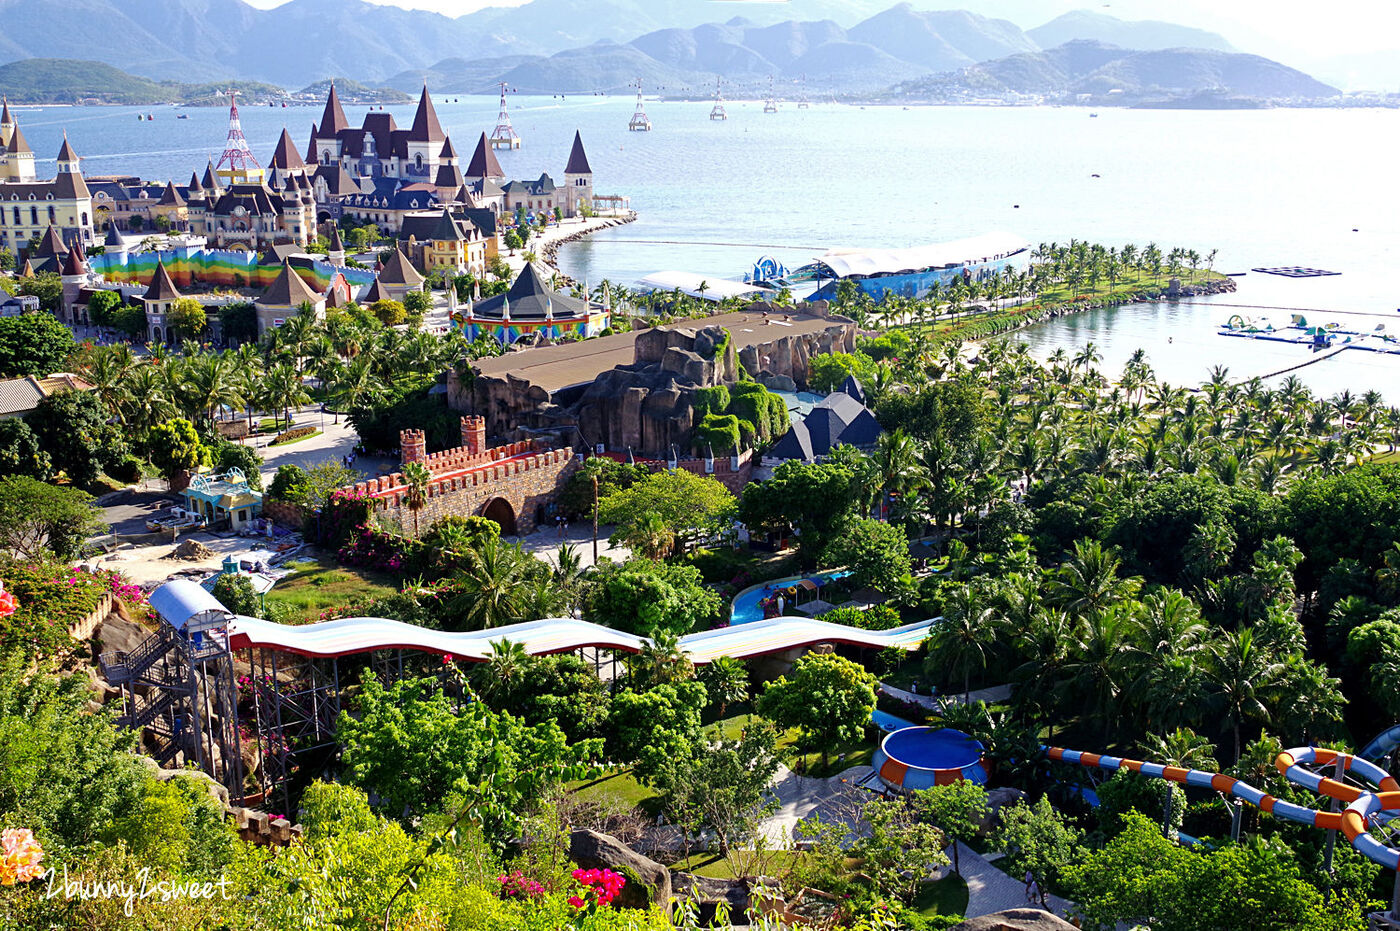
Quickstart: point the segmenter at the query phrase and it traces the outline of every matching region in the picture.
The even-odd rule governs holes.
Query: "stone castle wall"
[[[755,467],[753,450],[746,450],[735,457],[716,457],[712,460],[697,458],[680,459],[675,462],[675,468],[687,471],[697,475],[711,477],[718,481],[729,491],[737,496],[750,481]],[[636,464],[646,467],[654,473],[669,469],[671,465],[668,461],[656,460],[636,460]]]
[[[537,441],[527,440],[489,448],[485,446],[485,424],[481,417],[463,417],[462,426],[464,446],[432,454],[425,453],[423,431],[407,430],[400,433],[404,464],[417,461],[432,472],[424,506],[415,514],[407,507],[408,487],[401,472],[348,486],[344,491],[372,498],[377,512],[396,520],[406,537],[417,537],[439,519],[450,516],[487,516],[503,524],[503,532],[525,534],[534,531],[540,511],[553,501],[579,463],[571,449],[545,449]]]

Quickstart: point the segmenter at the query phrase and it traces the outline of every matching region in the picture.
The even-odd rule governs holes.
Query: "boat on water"
[[[907,298],[922,298],[936,285],[943,288],[957,279],[969,281],[991,278],[1009,268],[1020,269],[1029,264],[1031,243],[1012,233],[996,232],[960,240],[900,249],[831,249],[810,263],[789,271],[767,257],[759,261],[744,282],[775,291],[787,290],[797,299],[833,299],[842,281],[849,281],[877,301],[890,293]]]

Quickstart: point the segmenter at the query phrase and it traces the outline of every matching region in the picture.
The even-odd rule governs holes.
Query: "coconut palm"
[[[1255,646],[1253,630],[1224,631],[1211,651],[1209,670],[1214,702],[1233,736],[1234,760],[1241,758],[1241,727],[1250,720],[1266,720],[1268,711],[1261,698],[1281,671],[1282,665],[1263,648]]]
[[[419,538],[419,514],[426,506],[428,498],[428,490],[433,478],[431,471],[421,463],[411,462],[403,465],[401,473],[405,488],[404,505],[414,517],[414,537]]]
[[[748,674],[742,662],[728,656],[720,656],[701,669],[699,678],[706,688],[710,701],[718,705],[718,717],[723,718],[729,705],[745,701],[749,698]]]
[[[473,687],[482,698],[497,708],[509,707],[519,687],[522,680],[536,661],[527,651],[522,643],[503,638],[495,641],[489,641],[490,649],[485,660],[474,669],[471,676]]]
[[[970,586],[964,585],[956,590],[948,599],[943,617],[933,624],[928,642],[928,667],[935,678],[945,672],[955,678],[961,678],[964,685],[964,702],[970,700],[970,682],[973,671],[985,670],[988,660],[994,653],[1001,636],[998,617],[992,608],[980,602]]]

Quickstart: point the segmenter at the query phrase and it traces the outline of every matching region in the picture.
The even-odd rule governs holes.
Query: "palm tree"
[[[657,561],[664,559],[670,552],[676,540],[676,535],[658,514],[646,514],[639,520],[627,527],[619,536],[620,542],[649,559]]]
[[[496,641],[489,641],[490,649],[485,662],[477,666],[471,676],[474,687],[482,698],[497,708],[509,707],[521,680],[535,663],[535,659],[527,651],[522,643],[503,638]]]
[[[749,697],[748,676],[747,671],[741,661],[728,656],[720,656],[702,669],[699,678],[706,687],[710,700],[718,704],[718,717],[723,718],[729,705],[745,701]]]
[[[1063,668],[1063,697],[1074,707],[1080,708],[1087,717],[1100,719],[1103,726],[1103,740],[1107,742],[1119,705],[1119,701],[1126,675],[1131,647],[1132,617],[1127,611],[1109,610],[1087,614],[1074,629]]]
[[[881,516],[884,516],[884,498],[891,495],[901,498],[925,482],[925,476],[918,459],[918,447],[916,441],[906,433],[901,426],[880,436],[872,459],[879,475],[879,490],[881,494]]]
[[[1122,579],[1117,576],[1122,562],[1112,549],[1107,549],[1097,540],[1082,538],[1074,544],[1074,551],[1046,586],[1052,600],[1072,614],[1091,617],[1100,615],[1119,602],[1134,597],[1142,584],[1137,578]]]
[[[403,465],[401,472],[406,490],[404,504],[413,516],[414,522],[414,538],[419,538],[419,513],[427,504],[429,486],[433,479],[431,471],[421,463],[411,462]]]
[[[1265,650],[1255,645],[1253,630],[1224,631],[1212,650],[1209,673],[1213,687],[1215,703],[1233,735],[1234,759],[1238,761],[1241,754],[1241,729],[1246,720],[1267,718],[1267,710],[1260,697],[1282,670],[1282,665]]]
[[[943,618],[933,623],[928,644],[928,665],[931,669],[950,672],[955,678],[960,675],[964,684],[964,702],[970,701],[970,681],[973,670],[984,670],[999,638],[997,615],[992,608],[981,604],[969,586],[963,585],[948,598]]]
[[[650,638],[645,640],[630,665],[634,679],[633,686],[641,690],[690,678],[694,673],[693,665],[680,645],[679,635],[672,631],[653,628]]]
[[[456,581],[457,592],[448,605],[448,616],[453,619],[452,628],[459,630],[477,630],[494,628],[522,620],[525,612],[526,582],[530,575],[529,558],[517,546],[503,542],[496,537],[488,536],[479,540],[468,557],[468,568],[458,574]]]

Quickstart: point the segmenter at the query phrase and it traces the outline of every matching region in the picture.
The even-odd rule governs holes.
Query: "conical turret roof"
[[[565,170],[565,174],[592,174],[591,169],[581,139],[580,133],[576,130],[571,151]]]
[[[288,130],[284,127],[272,157],[271,167],[284,170],[305,169],[306,165],[298,152]]]
[[[467,168],[463,172],[466,177],[477,178],[504,178],[505,174],[487,140],[486,132],[482,132]]]
[[[197,172],[192,172],[190,182],[187,189],[189,196],[203,195],[204,191]]]
[[[62,276],[81,276],[87,274],[89,270],[83,254],[76,245],[72,245],[64,261],[61,272]]]
[[[67,162],[78,162],[79,158],[74,151],[71,146],[65,132],[62,145],[57,157],[58,163]]]
[[[164,265],[162,260],[158,258],[157,266],[147,290],[143,296],[143,300],[150,301],[171,301],[180,299],[182,295],[176,287]]]
[[[49,225],[36,250],[36,255],[41,258],[52,257],[58,258],[66,255],[68,249],[54,225]]]
[[[0,123],[8,124],[13,122],[13,118],[8,103],[7,96],[4,96],[0,105]]]
[[[423,275],[416,270],[401,250],[396,246],[394,251],[378,275],[378,280],[390,285],[407,285],[416,287],[422,284],[425,279]]]
[[[28,154],[33,155],[32,151],[27,142],[17,121],[13,128],[12,134],[9,140],[7,151],[9,155]]]
[[[321,138],[330,137],[349,127],[349,123],[340,104],[333,79],[330,86],[318,133]]]
[[[341,235],[340,236],[338,224],[332,227],[332,231],[329,243],[329,252],[343,252],[345,251]]]
[[[214,192],[220,189],[217,176],[214,171],[213,161],[209,161],[202,179],[202,185],[208,192]]]
[[[186,206],[186,202],[174,185],[172,180],[168,182],[158,204],[162,206],[176,206],[174,207]]]
[[[257,302],[269,305],[298,306],[305,300],[315,304],[322,296],[312,289],[295,271],[288,260],[284,260],[281,272]]]
[[[409,141],[430,142],[442,140],[445,136],[433,107],[427,87],[425,82],[409,137]]]
[[[318,159],[315,145],[316,137],[316,124],[313,122],[311,126],[305,160],[308,165],[318,162]]]

